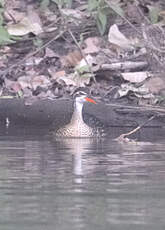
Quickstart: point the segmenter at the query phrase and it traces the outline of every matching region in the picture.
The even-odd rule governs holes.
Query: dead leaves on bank
[[[4,18],[6,22],[6,25],[0,27],[0,37],[3,36],[6,43],[10,43],[9,38],[15,39],[17,40],[15,36],[20,37],[25,36],[31,33],[36,36],[39,35],[44,32],[48,32],[56,30],[58,28],[54,25],[57,19],[56,15],[47,8],[45,8],[43,12],[42,12],[40,8],[36,8],[32,5],[30,5],[23,1],[9,0],[10,1],[6,1],[3,11]],[[51,27],[45,27],[43,21],[44,23],[43,19],[41,20],[43,17],[50,22],[54,22]],[[0,38],[0,41],[0,45],[5,43],[2,43]],[[0,25],[2,25],[2,22],[0,22]],[[4,31],[1,30],[3,29]]]
[[[133,37],[130,32],[123,33],[120,26],[116,24],[112,24],[109,28],[108,36],[103,37],[95,36],[90,36],[85,39],[79,37],[78,44],[69,43],[64,47],[68,38],[64,36],[64,40],[60,47],[56,48],[56,41],[51,45],[46,46],[42,39],[42,34],[56,31],[57,27],[56,21],[59,20],[58,16],[48,8],[45,8],[43,12],[38,8],[36,8],[31,5],[27,7],[22,1],[12,0],[14,5],[7,4],[4,14],[7,22],[5,29],[0,27],[1,39],[7,42],[13,42],[13,36],[28,38],[32,33],[35,38],[42,41],[45,46],[34,44],[41,47],[39,54],[30,56],[28,52],[27,57],[20,69],[21,74],[13,79],[10,74],[9,79],[5,79],[4,84],[6,88],[13,93],[20,96],[26,95],[28,90],[31,90],[32,94],[40,89],[47,91],[51,90],[55,96],[61,87],[66,88],[70,87],[91,86],[94,79],[97,78],[101,87],[110,89],[114,87],[113,82],[120,79],[116,91],[115,98],[128,97],[130,93],[139,99],[146,99],[147,103],[151,99],[156,99],[158,95],[164,88],[163,76],[159,76],[156,74],[152,74],[147,70],[148,64],[146,57],[147,50],[141,39],[135,32]],[[80,7],[76,9],[60,9],[60,14],[70,23],[78,25],[82,21],[84,17],[88,18],[90,14]],[[0,60],[0,64],[4,69],[6,61],[10,56],[7,52]],[[104,71],[108,79],[105,87],[102,78],[104,78]],[[154,12],[150,8],[150,16],[154,19]],[[163,18],[164,12],[159,10],[159,15]],[[45,21],[50,23],[49,26],[45,26]],[[48,66],[44,67],[45,62],[48,62]],[[60,54],[60,49],[65,51]],[[140,15],[134,15],[136,18]],[[134,10],[137,8],[134,5]],[[132,11],[131,7],[128,8]],[[23,10],[21,11],[21,6]]]
[[[69,74],[65,74],[67,73],[63,70],[57,72],[53,70],[53,68],[48,69],[50,76],[51,74],[52,79],[56,80],[59,84],[63,82],[68,86],[81,87],[85,86],[89,84],[91,79],[93,76],[94,75],[90,72],[90,68],[92,68],[93,60],[92,56],[88,55],[87,55],[84,60],[79,52],[79,51],[76,51],[72,52],[65,57],[65,64],[63,59],[62,57],[63,64],[64,64],[68,67],[74,67],[73,72]]]
[[[46,47],[45,50],[45,55],[42,57],[35,57],[27,58],[25,63],[29,71],[27,69],[26,75],[18,77],[17,81],[13,81],[6,79],[5,82],[6,87],[20,96],[26,95],[26,90],[29,89],[33,92],[37,90],[38,87],[44,90],[48,90],[56,83],[63,86],[80,87],[88,86],[99,70],[114,71],[120,71],[121,78],[125,81],[118,88],[115,98],[119,98],[127,96],[131,92],[135,97],[149,100],[155,98],[155,94],[158,94],[164,87],[160,78],[156,78],[146,71],[135,71],[139,68],[145,67],[146,62],[120,61],[119,55],[129,52],[134,53],[139,45],[139,41],[131,38],[128,38],[120,32],[116,24],[110,26],[107,44],[108,43],[112,45],[112,46],[105,46],[100,37],[90,37],[83,41],[81,51],[78,47],[74,51],[68,52],[68,54],[61,56],[50,48]],[[60,60],[61,65],[60,69],[55,66],[50,66],[47,70],[49,75],[38,74],[34,71],[33,67],[40,65],[45,58],[56,58]],[[113,53],[112,60],[108,57],[109,64],[105,63],[107,62],[104,53]],[[117,52],[114,54],[111,48],[113,45],[117,48]],[[98,63],[97,59],[100,54],[103,54],[101,62]],[[140,53],[143,48],[140,47],[138,52]],[[56,87],[55,92],[59,89]],[[114,59],[114,63],[110,62]]]
[[[100,39],[97,37],[91,37],[87,38],[84,42],[84,43],[86,46],[85,50],[84,48],[83,51],[85,54],[89,54],[96,53],[96,54],[100,51],[101,47],[101,37]]]
[[[123,72],[125,73],[121,73],[121,75],[123,78],[125,80],[131,83],[140,83],[147,79],[149,76],[147,72]]]
[[[40,18],[37,12],[30,6],[27,7],[27,12],[23,15],[22,13],[22,18],[16,23],[10,22],[12,23],[7,25],[7,30],[10,35],[19,36],[23,36],[29,33],[33,33],[34,35],[38,35],[42,33],[43,32],[42,25]],[[20,13],[19,13],[15,15],[20,15]],[[14,18],[14,15],[13,16]]]
[[[109,30],[108,37],[108,41],[114,45],[115,45],[119,47],[119,49],[127,51],[135,49],[133,47],[133,44],[131,44],[131,40],[128,39],[128,37],[127,39],[125,35],[120,32],[118,26],[115,24],[111,26]]]
[[[28,88],[32,90],[36,90],[38,86],[39,87],[46,88],[50,85],[50,80],[44,76],[42,75],[36,76],[28,75],[30,76],[25,76],[19,77],[17,81],[13,81],[8,79],[5,79],[5,83],[6,87],[7,88],[14,92],[19,94],[22,90],[22,94],[26,88]]]

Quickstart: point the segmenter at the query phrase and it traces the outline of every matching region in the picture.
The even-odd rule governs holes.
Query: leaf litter
[[[118,0],[116,6],[112,0],[111,8],[107,7],[113,20],[104,15],[104,11],[99,11],[98,5],[94,4],[89,1],[89,5],[82,3],[74,3],[71,8],[62,7],[58,9],[57,4],[53,1],[46,5],[33,2],[10,0],[4,7],[4,27],[0,25],[0,50],[1,54],[0,61],[0,72],[2,80],[1,84],[2,92],[1,96],[5,95],[8,88],[8,95],[26,97],[34,97],[40,95],[40,97],[65,97],[70,95],[73,90],[81,86],[89,88],[96,88],[97,94],[103,101],[106,96],[106,102],[113,100],[120,103],[121,99],[132,103],[132,95],[136,98],[134,103],[141,103],[142,97],[147,106],[148,102],[153,105],[157,104],[159,100],[149,100],[158,97],[161,91],[164,90],[164,53],[165,47],[163,42],[165,37],[164,26],[165,22],[163,18],[165,9],[160,0],[156,6],[154,4],[149,6],[144,3],[122,1]],[[101,34],[106,33],[101,36],[95,24],[99,23]],[[97,20],[93,20],[92,13],[97,13]],[[148,9],[147,15],[142,11],[143,7]],[[116,93],[109,91],[112,87],[116,89]],[[158,40],[161,46],[155,49]],[[156,37],[154,32],[156,27],[157,32]]]

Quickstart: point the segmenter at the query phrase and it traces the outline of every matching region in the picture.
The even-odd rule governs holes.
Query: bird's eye
[[[84,96],[86,96],[86,93],[81,91],[80,90],[79,95]]]

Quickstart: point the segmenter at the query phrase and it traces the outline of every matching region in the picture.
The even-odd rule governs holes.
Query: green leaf
[[[97,16],[96,20],[99,31],[102,36],[105,32],[107,23],[107,15],[103,12],[100,10],[98,10],[97,15]]]
[[[0,8],[0,25],[4,24],[3,23],[3,12],[4,12],[3,8]]]
[[[42,0],[40,6],[42,9],[46,9],[49,5],[50,4],[50,0]]]
[[[19,90],[17,93],[18,97],[21,98],[23,97],[23,93],[22,90]]]
[[[83,65],[85,66],[77,67],[76,69],[77,71],[80,75],[84,73],[85,72],[89,72],[89,66],[87,65]]]
[[[33,40],[33,44],[37,47],[40,48],[43,44],[43,43],[42,39],[37,38]]]
[[[62,8],[64,4],[64,0],[50,0],[54,2],[58,5],[59,8]]]
[[[81,78],[91,78],[95,76],[91,73],[85,73],[81,75]]]
[[[115,3],[111,3],[110,6],[111,9],[115,12],[117,12],[115,13],[123,17],[124,16],[124,12],[122,8],[120,7],[119,3],[113,4]]]
[[[148,6],[149,10],[149,16],[152,24],[159,22],[158,21],[158,20],[160,9],[157,7]]]
[[[93,11],[93,10],[97,9],[97,8],[99,5],[99,1],[97,0],[88,0],[88,9],[89,11]]]
[[[4,27],[0,26],[0,45],[12,43],[16,42],[12,40],[11,37],[7,31]]]
[[[64,2],[67,8],[71,8],[72,6],[72,0],[64,0]]]
[[[0,0],[0,6],[3,7],[4,7],[5,3],[5,0]]]

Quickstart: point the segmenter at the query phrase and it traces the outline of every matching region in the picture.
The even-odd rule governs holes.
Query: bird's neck
[[[83,104],[76,102],[74,104],[74,110],[71,121],[73,122],[80,121],[78,122],[83,121],[82,113],[83,105]]]

